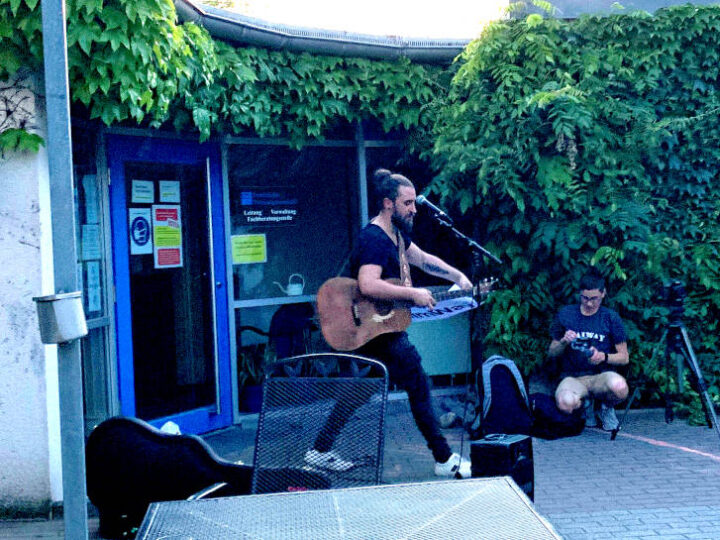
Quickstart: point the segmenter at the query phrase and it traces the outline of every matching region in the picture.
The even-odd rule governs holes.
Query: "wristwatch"
[[[607,364],[609,356],[607,352],[605,352],[604,355],[604,360]]]

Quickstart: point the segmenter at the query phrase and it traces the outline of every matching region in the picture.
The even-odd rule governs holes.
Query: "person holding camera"
[[[628,397],[628,386],[625,378],[615,371],[617,367],[627,365],[629,361],[626,330],[618,313],[601,305],[606,294],[604,279],[597,271],[590,271],[581,278],[579,286],[579,303],[561,308],[553,319],[550,330],[552,340],[548,351],[549,357],[560,360],[560,381],[555,392],[556,404],[561,411],[570,414],[585,405],[586,427],[597,427],[595,401],[600,403],[597,414],[604,430],[611,431],[618,428],[619,423],[613,407]]]

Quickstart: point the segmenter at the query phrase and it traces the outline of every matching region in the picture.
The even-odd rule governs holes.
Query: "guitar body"
[[[328,344],[337,351],[350,351],[358,348],[377,336],[386,333],[404,331],[411,323],[411,313],[409,307],[401,307],[391,301],[375,300],[360,294],[357,280],[343,277],[336,277],[325,282],[318,291],[316,299],[318,316],[322,333]],[[387,280],[399,285],[400,280]]]

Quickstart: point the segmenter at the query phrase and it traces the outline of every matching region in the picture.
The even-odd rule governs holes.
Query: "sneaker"
[[[591,427],[589,428],[597,427],[597,420],[595,415],[594,406],[594,400],[589,397],[585,399],[584,413],[585,423],[585,427]]]
[[[447,461],[443,463],[436,462],[434,471],[436,476],[447,476],[452,477],[467,478],[471,477],[471,466],[470,462],[462,458],[454,452]]]
[[[602,403],[598,416],[602,424],[602,429],[606,431],[613,431],[619,427],[619,422],[616,415],[614,408],[606,404]]]
[[[312,449],[307,451],[304,457],[306,462],[310,465],[319,468],[337,472],[343,472],[350,469],[355,465],[350,461],[342,460],[335,452],[330,451],[326,452],[322,452],[315,449]]]

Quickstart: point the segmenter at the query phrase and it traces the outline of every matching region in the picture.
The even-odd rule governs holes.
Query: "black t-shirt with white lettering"
[[[555,340],[560,340],[568,329],[575,331],[579,337],[589,339],[589,345],[594,347],[601,352],[612,353],[616,352],[615,345],[627,341],[627,335],[620,316],[614,310],[601,306],[593,316],[586,316],[581,313],[579,304],[562,307],[554,318],[550,328],[551,337]],[[604,363],[597,365],[591,364],[585,355],[568,345],[561,356],[561,371],[563,376],[578,376],[596,374],[607,370],[608,366]]]
[[[374,224],[369,224],[359,232],[355,248],[350,258],[350,277],[357,278],[360,267],[368,264],[377,265],[382,268],[381,279],[400,278],[400,266],[398,258],[398,248],[382,228]],[[406,250],[411,245],[412,239],[408,234],[402,233]]]

